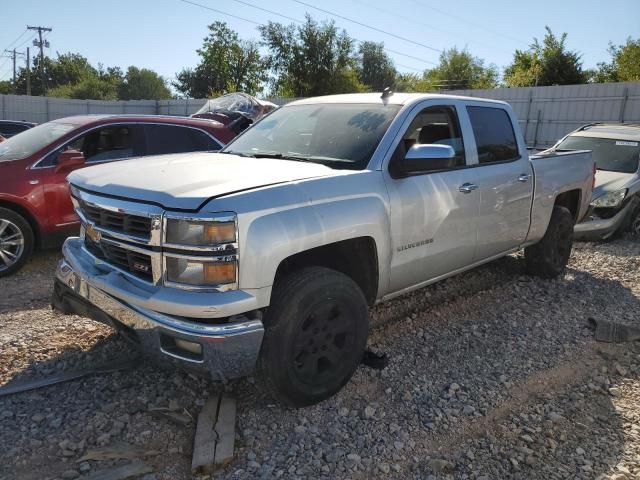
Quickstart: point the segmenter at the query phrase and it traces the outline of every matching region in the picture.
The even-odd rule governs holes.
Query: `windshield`
[[[613,139],[575,136],[569,136],[558,145],[557,149],[591,150],[597,169],[602,170],[626,173],[635,173],[638,169],[640,158],[640,146],[638,141],[626,141]]]
[[[0,144],[0,162],[4,161],[17,160],[25,158],[59,139],[67,133],[78,127],[76,125],[54,122],[48,122],[27,130],[8,139]]]
[[[325,164],[333,168],[360,170],[365,168],[388,126],[399,110],[400,105],[356,104],[311,104],[286,107],[274,112],[227,146],[223,152],[255,157],[282,158]]]

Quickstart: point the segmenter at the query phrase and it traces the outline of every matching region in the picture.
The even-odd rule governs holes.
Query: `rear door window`
[[[145,125],[147,152],[148,155],[154,155],[198,151],[211,151],[218,150],[222,147],[208,135],[202,131],[197,129],[171,125]]]
[[[467,108],[473,131],[477,148],[479,163],[484,164],[511,161],[519,158],[519,152],[515,134],[510,117],[504,109],[489,107],[483,107],[469,106]]]

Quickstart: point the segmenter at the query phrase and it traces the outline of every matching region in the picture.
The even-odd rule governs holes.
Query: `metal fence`
[[[527,144],[532,147],[550,146],[567,133],[585,124],[595,122],[615,122],[640,123],[640,82],[538,87],[508,88],[473,90],[461,90],[449,92],[453,94],[502,100],[511,104],[517,115]]]
[[[583,124],[600,121],[613,122],[640,122],[640,82],[540,87],[506,88],[475,90],[456,90],[447,93],[502,100],[511,104],[518,116],[527,144],[533,147],[544,147],[552,144],[563,135]],[[84,114],[139,114],[190,115],[199,109],[204,103],[202,99],[117,101],[78,100],[43,97],[0,95],[0,119],[26,120],[40,123],[66,116]],[[269,100],[281,105],[293,100],[289,98],[270,98]]]

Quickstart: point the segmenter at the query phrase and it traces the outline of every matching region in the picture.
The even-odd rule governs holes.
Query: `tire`
[[[14,273],[24,266],[31,256],[34,248],[34,234],[32,229],[27,220],[20,215],[9,209],[0,208],[0,277],[8,276]]]
[[[287,405],[294,407],[302,407],[319,403],[336,393],[348,382],[360,363],[365,349],[369,328],[368,307],[363,293],[352,279],[336,271],[319,267],[308,267],[291,273],[276,284],[272,297],[272,302],[265,316],[265,331],[260,357],[258,361],[258,373],[264,386],[274,398]]]
[[[630,233],[640,237],[640,201],[631,213],[629,217],[627,228],[626,228]]]
[[[554,278],[564,273],[567,264],[570,256],[573,243],[573,239],[574,219],[571,213],[566,207],[556,206],[553,209],[550,221],[546,232],[541,241],[530,247],[525,248],[525,258],[527,273],[544,278]]]

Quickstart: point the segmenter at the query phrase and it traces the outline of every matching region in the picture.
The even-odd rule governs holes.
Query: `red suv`
[[[236,133],[219,122],[194,118],[153,116],[104,116],[88,115],[63,118],[34,127],[0,143],[0,278],[19,270],[29,258],[34,248],[56,247],[67,237],[78,232],[79,222],[70,199],[66,177],[73,170],[87,166],[142,156],[197,151],[217,151],[235,137]]]

